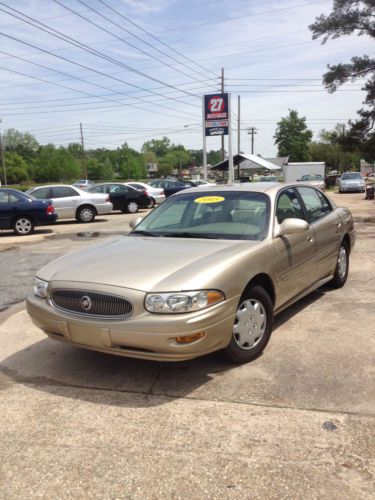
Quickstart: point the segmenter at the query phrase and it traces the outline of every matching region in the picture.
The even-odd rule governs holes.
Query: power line
[[[16,74],[24,76],[49,84],[70,90],[88,95],[90,95],[89,93],[70,87],[46,80],[30,75],[7,68],[0,66],[0,69]],[[175,118],[180,119],[184,117],[179,117],[175,115],[171,115],[171,114],[158,111],[151,109],[145,109],[140,107],[133,104],[124,104],[119,101],[112,101],[123,106],[128,106],[145,111]],[[13,116],[13,114],[9,114],[2,113],[2,115]],[[45,112],[41,112],[37,114],[42,114]],[[98,96],[92,95],[93,98]],[[96,108],[89,108],[92,109],[98,109]],[[51,113],[49,111],[45,113]],[[183,114],[186,116],[186,113]],[[16,115],[19,116],[20,114]],[[194,116],[196,115],[191,115]]]
[[[131,83],[125,81],[113,76],[104,73],[100,71],[81,64],[70,60],[62,56],[58,55],[29,43],[17,38],[0,32],[0,36],[1,35],[14,40],[25,45],[27,45],[37,49],[43,52],[88,70],[119,82],[129,85],[146,92],[156,95],[160,97],[164,97],[164,95],[159,92],[152,91]],[[169,99],[186,105],[187,104],[194,107],[199,107],[198,105],[194,105],[180,100],[176,98],[170,97]],[[134,96],[135,99],[140,101],[149,104],[149,101],[145,101],[141,98]],[[126,92],[117,92],[123,94],[129,96]],[[107,90],[113,90],[106,87],[101,87]],[[168,109],[172,109],[165,106],[162,106]],[[37,64],[32,62],[28,61],[32,64]],[[99,86],[99,83],[94,85]],[[56,69],[51,71],[57,71]],[[73,77],[79,79],[78,77]]]
[[[95,83],[86,80],[81,78],[44,65],[39,64],[22,57],[15,55],[5,51],[0,50],[0,54],[1,53],[11,56],[13,58],[18,59],[41,68],[69,77],[69,78],[84,82],[96,87],[101,88],[105,90],[112,90],[105,86]],[[138,96],[132,96],[127,93],[117,91],[117,92],[108,95],[123,94],[127,96],[132,99],[136,98],[142,102],[149,104],[149,101],[145,101],[143,98],[148,96],[142,96],[142,99]],[[111,102],[117,102],[121,104],[121,101],[110,99],[106,99],[105,96],[89,94],[89,97],[101,98],[103,100],[107,100]],[[163,96],[163,100],[168,100],[168,96],[166,99],[164,96],[168,94],[160,94]],[[201,89],[206,87],[199,86],[197,88]],[[160,102],[160,100],[158,101],[154,100],[153,102]],[[77,97],[72,99],[78,99]],[[78,103],[79,105],[84,103]],[[39,102],[44,102],[42,101],[36,101]],[[172,108],[166,107],[168,109]]]
[[[199,23],[193,25],[189,25],[181,26],[174,28],[166,30],[159,31],[158,34],[166,33],[167,32],[180,31],[186,29],[192,29],[214,24],[216,25],[219,24],[231,22],[239,20],[242,20],[246,18],[259,16],[263,15],[267,15],[280,12],[294,9],[306,6],[309,6],[327,2],[327,0],[321,0],[314,2],[301,4],[293,6],[276,9],[272,10],[268,10],[261,12],[246,15],[242,15],[237,17],[233,17],[229,19],[210,21]]]
[[[130,23],[135,26],[149,36],[156,40],[163,45],[177,54],[183,57],[190,62],[210,73],[216,77],[216,75],[212,72],[203,66],[193,60],[189,58],[185,55],[164,42],[159,38],[131,20],[119,12],[102,0],[97,0],[102,4]]]
[[[114,37],[127,45],[151,58],[156,60],[165,65],[169,67],[173,70],[190,78],[193,80],[197,80],[195,78],[185,72],[178,69],[174,67],[170,64],[154,56],[152,56],[147,52],[141,48],[122,38],[91,20],[84,16],[78,12],[68,7],[63,4],[58,0],[52,0],[57,4],[71,12],[82,19]],[[153,49],[158,51],[169,57],[169,55],[162,52],[147,42],[143,41],[139,36],[133,34],[121,26],[102,14],[97,10],[91,7],[80,0],[77,0],[81,3],[87,7],[91,11],[110,22],[132,36],[133,36],[149,46]]]
[[[191,96],[198,98],[200,97],[189,92],[179,89],[172,85],[146,74],[119,61],[78,41],[73,38],[58,31],[36,20],[17,10],[10,7],[2,2],[0,4],[13,11],[33,21],[33,22],[28,21],[12,13],[0,8],[0,10],[14,17],[19,19],[32,26],[57,38],[61,39],[87,52],[128,70],[139,75],[163,85],[174,89]],[[53,56],[79,66],[83,68],[109,78],[114,79],[126,84],[147,92],[148,90],[126,81],[114,78],[102,72],[70,60],[64,57],[45,50],[23,41],[21,43],[46,52]],[[17,39],[8,35],[1,33],[4,36],[17,40]],[[173,100],[186,104],[182,101],[170,98]],[[41,25],[34,24],[35,22]],[[48,29],[40,27],[43,26]],[[196,107],[200,107],[198,104]]]

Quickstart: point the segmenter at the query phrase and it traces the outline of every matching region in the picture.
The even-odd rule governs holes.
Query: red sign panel
[[[205,117],[205,136],[228,135],[229,118],[228,107],[228,93],[223,93],[221,94],[213,94],[204,96],[205,110],[204,109]]]

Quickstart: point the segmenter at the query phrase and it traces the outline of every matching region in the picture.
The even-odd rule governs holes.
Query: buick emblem
[[[80,298],[80,304],[81,308],[85,311],[90,311],[90,310],[92,307],[92,301],[90,297],[85,295]]]

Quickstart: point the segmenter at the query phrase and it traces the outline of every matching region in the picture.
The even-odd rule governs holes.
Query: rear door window
[[[30,195],[38,199],[48,199],[52,197],[51,194],[51,188],[47,187],[40,187],[42,188],[38,188],[31,192]]]
[[[68,186],[56,186],[52,188],[52,198],[62,198],[75,196],[79,196],[77,192],[72,188]]]

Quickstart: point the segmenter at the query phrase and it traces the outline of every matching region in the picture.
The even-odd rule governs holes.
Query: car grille
[[[58,289],[51,292],[50,299],[51,303],[56,307],[65,311],[89,317],[94,317],[106,319],[121,319],[129,317],[133,311],[133,306],[128,300],[120,296],[87,290]]]

